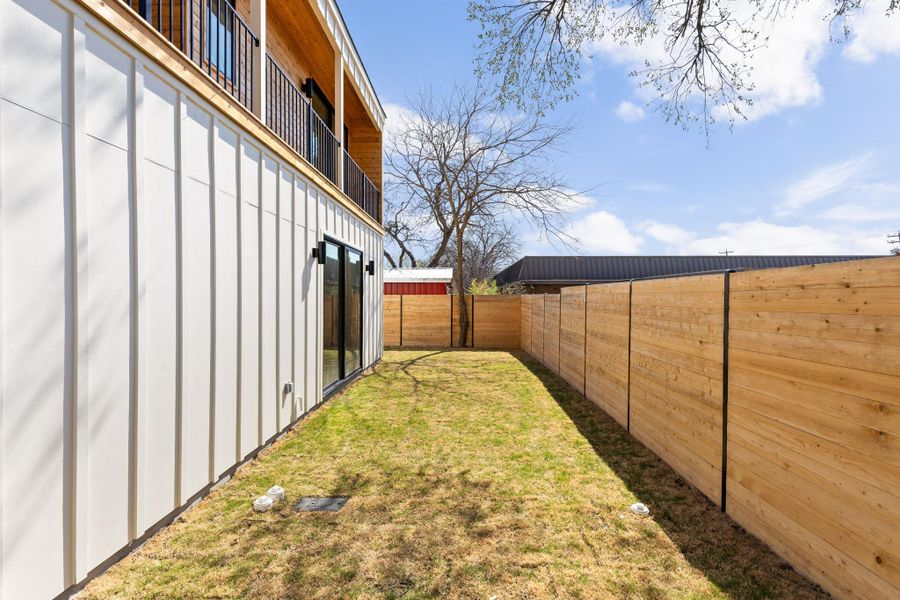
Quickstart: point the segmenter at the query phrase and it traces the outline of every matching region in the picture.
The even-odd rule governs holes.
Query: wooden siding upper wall
[[[335,52],[314,11],[307,0],[267,0],[267,51],[293,79],[298,88],[308,76],[314,78],[333,106],[335,95]],[[249,1],[247,11],[243,14],[249,15]]]
[[[520,331],[520,345],[521,349],[530,354],[532,353],[532,343],[533,321],[532,315],[533,311],[533,304],[534,296],[529,295],[521,296],[520,312],[521,316]]]
[[[603,285],[593,285],[587,287],[586,361],[586,397],[606,412],[624,427],[628,425],[628,361],[630,284],[626,282]]]
[[[731,285],[730,352],[727,504],[729,515],[834,594],[848,598],[900,598],[900,376],[900,259],[875,260],[733,274]]]
[[[559,375],[560,344],[560,312],[561,304],[559,295],[545,295],[545,327],[544,350],[544,364]]]
[[[724,275],[701,276],[634,282],[632,290],[630,379],[631,383],[631,433],[682,474],[714,502],[720,503],[722,446],[721,441],[723,387]]]
[[[585,361],[585,302],[586,286],[576,286],[562,289],[560,296],[560,347],[559,368],[560,376],[579,392],[584,393],[585,389],[584,373]]]

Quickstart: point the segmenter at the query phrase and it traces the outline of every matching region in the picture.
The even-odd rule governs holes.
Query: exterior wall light
[[[320,265],[325,265],[326,243],[323,241],[319,241],[316,246],[312,248],[312,257],[317,259],[317,263]]]

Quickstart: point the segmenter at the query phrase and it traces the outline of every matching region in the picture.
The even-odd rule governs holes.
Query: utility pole
[[[891,253],[894,255],[900,256],[900,231],[896,232],[898,233],[888,235],[887,238],[888,243],[891,245]]]
[[[718,254],[726,256],[726,257],[735,252],[733,250],[725,249],[724,251],[720,251]]]

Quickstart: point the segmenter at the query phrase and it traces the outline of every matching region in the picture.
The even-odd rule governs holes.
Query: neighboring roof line
[[[738,255],[728,256],[716,255],[670,256],[644,255],[638,256],[617,255],[613,256],[526,256],[496,274],[495,279],[500,286],[516,282],[535,284],[575,284],[597,282],[623,281],[690,274],[719,273],[729,270],[739,271],[768,268],[778,268],[865,259],[880,257],[871,255]]]

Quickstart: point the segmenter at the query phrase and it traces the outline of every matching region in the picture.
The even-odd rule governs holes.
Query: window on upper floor
[[[234,63],[234,35],[233,37],[235,19],[234,10],[229,0],[211,0],[208,5],[207,52],[210,64],[214,68],[229,81],[233,81]]]
[[[304,91],[310,99],[310,103],[314,111],[330,130],[333,132],[334,128],[334,109],[331,103],[314,79],[308,78],[304,86]]]

